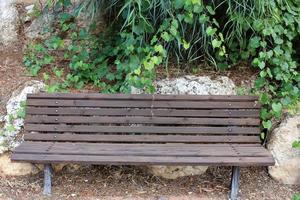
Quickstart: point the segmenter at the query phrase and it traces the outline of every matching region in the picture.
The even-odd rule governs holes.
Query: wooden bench
[[[26,133],[24,137],[25,142],[15,149],[12,155],[12,161],[22,161],[45,164],[44,173],[44,194],[51,195],[51,163],[73,163],[96,164],[129,165],[204,165],[233,166],[230,199],[236,199],[238,194],[240,166],[266,166],[273,165],[274,161],[271,155],[260,143],[260,121],[259,117],[260,107],[257,97],[251,96],[206,96],[184,95],[153,95],[95,94],[51,94],[41,93],[39,94],[28,95],[25,124]]]

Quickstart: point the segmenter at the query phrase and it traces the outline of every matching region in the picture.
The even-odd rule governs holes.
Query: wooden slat
[[[52,116],[27,116],[24,123],[32,123],[55,124],[61,123],[82,124],[93,124],[97,123],[106,124],[148,124],[175,124],[184,125],[182,124],[189,125],[235,125],[252,126],[256,126],[260,125],[260,120],[252,118],[187,118],[177,117],[179,118],[171,117],[112,117],[105,116],[105,117],[94,116],[90,117],[84,116],[56,116],[58,117]]]
[[[154,110],[148,109],[117,109],[109,108],[111,109],[97,108],[44,108],[30,107],[30,106],[26,108],[26,114],[37,115],[62,115],[73,116],[77,115],[84,116],[89,116],[93,115],[102,116],[156,116],[179,117],[228,117],[235,118],[244,117],[259,118],[259,110],[199,110],[182,110],[160,109],[152,109]]]
[[[14,153],[11,158],[14,161],[25,161],[35,163],[58,163],[62,162],[73,163],[96,164],[101,164],[124,165],[201,165],[208,166],[212,165],[225,166],[267,166],[274,165],[274,161],[272,157],[208,157],[182,157],[170,156],[166,157],[158,156],[98,156],[76,155],[58,155],[36,154],[24,154]]]
[[[198,102],[200,101],[141,101],[119,100],[60,100],[38,99],[30,99],[27,101],[27,105],[32,106],[60,107],[101,107],[120,108],[124,108],[122,107],[129,108],[179,108],[210,109],[251,109],[260,108],[260,103],[254,102],[222,102],[204,101]]]
[[[193,100],[202,101],[225,101],[223,100],[230,101],[258,101],[258,96],[236,95],[161,95],[157,94],[153,95],[147,94],[110,94],[88,93],[79,93],[75,94],[69,93],[57,93],[53,94],[43,93],[37,94],[28,94],[28,99],[70,99],[93,100],[111,100],[115,99],[122,100],[128,99],[129,100],[158,100],[179,101],[183,100],[188,101],[195,101]]]
[[[153,143],[149,144],[145,143],[130,143],[132,144],[126,143],[101,143],[101,145],[97,143],[86,143],[82,142],[76,143],[66,142],[68,143],[63,143],[65,145],[70,146],[78,144],[87,145],[97,147],[102,146],[100,147],[115,147],[116,145],[120,148],[126,148],[130,147],[139,148],[155,148],[163,146],[167,148],[178,148],[176,149],[185,148],[200,148],[213,147],[211,148],[218,147],[233,147],[231,148],[240,147],[258,147],[262,148],[263,147],[259,144],[227,144],[223,143],[217,144],[195,144],[175,143],[164,143],[166,144]],[[56,143],[60,144],[62,143],[57,142],[40,142],[26,141],[16,148],[17,151],[17,149],[21,149],[25,147],[30,147],[44,148],[48,149],[52,146],[56,144]]]
[[[124,142],[131,143],[136,143],[140,142],[147,143],[156,143],[154,142],[163,143],[260,143],[260,140],[258,136],[203,136],[205,135],[199,136],[189,136],[175,135],[177,136],[171,135],[106,135],[84,134],[46,134],[30,133],[26,133],[24,136],[25,141],[53,141],[76,142],[116,142],[120,143]]]
[[[41,144],[37,145],[38,144],[25,143],[19,148],[18,148],[13,152],[18,153],[41,154],[78,155],[85,155],[114,156],[118,155],[147,156],[179,156],[192,157],[196,156],[205,157],[235,157],[239,156],[256,157],[267,157],[271,154],[262,147],[258,146],[248,146],[238,145],[232,146],[228,145],[218,146],[220,145],[208,146],[209,145],[201,146],[197,145],[195,148],[194,145],[181,145],[179,149],[177,146],[163,145],[142,145],[129,144],[125,145],[119,144],[113,144],[99,145],[84,143],[54,143],[49,146]]]
[[[86,133],[142,133],[165,134],[260,134],[260,128],[256,127],[205,127],[207,126],[199,127],[178,127],[174,128],[174,126],[162,126],[164,127],[158,126],[98,126],[92,125],[94,126],[82,125],[56,125],[34,124],[26,124],[24,129],[28,131],[43,132],[63,132]]]

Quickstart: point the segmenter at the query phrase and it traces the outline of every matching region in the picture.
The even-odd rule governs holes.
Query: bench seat
[[[103,144],[91,143],[35,142],[25,142],[15,150],[12,159],[14,160],[41,163],[50,163],[64,162],[73,163],[96,164],[141,165],[146,165],[150,164],[155,165],[208,165],[231,166],[264,166],[273,165],[274,161],[270,153],[259,144],[179,144],[125,144],[107,143]]]

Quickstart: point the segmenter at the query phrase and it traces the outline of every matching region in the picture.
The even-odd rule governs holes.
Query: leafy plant
[[[300,148],[300,141],[296,141],[292,144],[293,148]]]
[[[54,92],[60,90],[65,90],[71,86],[79,89],[88,84],[92,84],[97,87],[103,92],[129,92],[132,86],[140,88],[150,93],[154,91],[152,82],[156,77],[156,68],[161,65],[168,66],[169,63],[187,66],[194,66],[203,61],[219,70],[225,70],[240,61],[250,62],[257,71],[258,76],[253,89],[251,93],[259,95],[263,107],[261,114],[263,128],[270,130],[273,125],[273,119],[278,120],[285,109],[296,110],[300,96],[300,79],[298,59],[295,53],[298,47],[300,32],[300,1],[287,0],[254,1],[250,0],[215,0],[211,1],[195,0],[151,0],[147,1],[135,0],[92,0],[80,1],[74,12],[70,13],[67,9],[72,3],[67,0],[57,0],[47,4],[48,10],[55,9],[59,11],[57,26],[51,37],[40,43],[29,44],[24,58],[25,67],[27,66],[32,75],[37,75],[41,69],[51,68],[51,72],[60,82],[48,86],[48,92]],[[77,15],[85,15],[94,20],[90,28],[80,28],[76,23]],[[105,31],[98,33],[94,26],[100,19],[100,14],[106,25]],[[43,78],[49,81],[49,74],[45,73]],[[191,67],[191,71],[197,73],[197,69]],[[60,66],[60,62],[66,65]],[[261,135],[265,137],[265,133]]]
[[[292,199],[293,200],[300,200],[300,194],[295,194]]]

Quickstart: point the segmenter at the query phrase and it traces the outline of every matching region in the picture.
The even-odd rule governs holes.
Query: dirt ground
[[[83,168],[76,172],[72,172],[65,170],[54,175],[53,180],[53,195],[51,199],[58,199],[103,200],[200,200],[209,199],[218,200],[227,199],[229,190],[230,178],[230,168],[226,167],[211,167],[204,175],[180,178],[175,180],[167,180],[150,175],[140,167],[120,166],[91,166]],[[250,168],[242,168],[241,173],[240,199],[245,200],[249,199],[258,200],[287,200],[292,198],[293,194],[300,191],[300,187],[282,185],[270,178],[267,173],[265,168],[255,167]],[[37,175],[21,177],[3,177],[0,181],[0,199],[6,200],[32,200],[45,199],[42,195],[43,177],[43,173]]]

